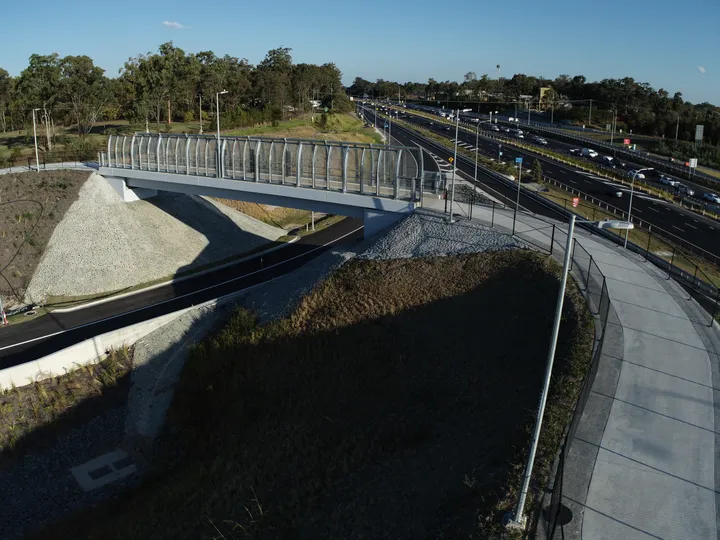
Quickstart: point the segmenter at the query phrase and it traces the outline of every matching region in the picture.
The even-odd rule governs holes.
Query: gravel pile
[[[284,230],[258,221],[216,202],[201,197],[161,192],[150,200],[124,203],[103,177],[93,173],[80,190],[79,197],[68,210],[64,218],[55,229],[26,293],[26,302],[44,303],[49,296],[73,297],[99,294],[120,290],[167,277],[201,266],[220,261],[262,246],[285,234]]]
[[[450,226],[445,220],[445,216],[427,211],[418,211],[391,229],[386,235],[379,239],[367,250],[358,257],[368,259],[388,259],[442,256],[451,254],[472,253],[516,248],[525,246],[510,235],[467,220],[459,220]]]

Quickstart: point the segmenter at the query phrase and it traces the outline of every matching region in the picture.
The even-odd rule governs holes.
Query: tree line
[[[228,90],[219,100],[223,129],[275,121],[289,115],[310,111],[313,103],[342,113],[352,107],[341,83],[341,71],[333,64],[293,64],[290,48],[278,48],[269,51],[261,63],[253,67],[246,59],[226,55],[221,57],[210,51],[189,54],[170,42],[160,45],[157,52],[137,55],[125,62],[117,77],[112,78],[88,56],[31,55],[26,68],[16,78],[0,67],[0,130],[7,131],[32,128],[33,110],[38,124],[38,136],[42,134],[46,150],[52,150],[56,137],[56,126],[72,127],[81,137],[91,132],[96,122],[121,119],[147,125],[153,122],[159,130],[173,122],[193,122],[199,119],[214,120],[216,108],[216,93]]]
[[[655,90],[647,83],[639,82],[630,77],[589,82],[583,75],[574,76],[562,75],[554,79],[517,74],[509,78],[499,77],[491,78],[487,73],[478,78],[473,71],[463,76],[463,82],[448,81],[440,82],[431,78],[426,82],[411,82],[401,83],[379,79],[373,83],[358,76],[348,90],[349,95],[423,100],[443,103],[476,102],[480,112],[494,110],[497,106],[512,107],[513,103],[553,113],[555,121],[566,121],[592,125],[602,129],[616,119],[618,129],[675,140],[676,133],[679,141],[694,141],[696,124],[704,125],[705,144],[720,145],[720,108],[709,103],[694,104],[683,99],[681,91],[671,95],[664,89]],[[540,100],[541,88],[548,88]]]

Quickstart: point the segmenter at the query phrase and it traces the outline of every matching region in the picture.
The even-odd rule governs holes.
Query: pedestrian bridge
[[[369,236],[412,212],[422,201],[423,158],[421,148],[312,140],[253,137],[218,137],[199,135],[169,135],[140,133],[130,136],[109,136],[107,150],[99,154],[100,171],[127,202],[150,197],[160,190],[233,199],[363,218],[365,222],[365,235]]]

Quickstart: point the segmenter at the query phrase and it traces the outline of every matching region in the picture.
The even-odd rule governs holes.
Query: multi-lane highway
[[[674,236],[677,241],[685,245],[691,244],[715,256],[720,260],[719,225],[714,221],[666,202],[656,197],[636,192],[633,201],[633,217],[658,229],[662,229]],[[503,153],[502,160],[511,162],[517,157],[523,157],[523,168],[531,168],[536,159],[540,160],[544,174],[567,186],[586,193],[606,203],[624,210],[629,206],[629,188],[601,177],[539,156],[531,152],[515,148],[501,142],[485,138],[481,129],[478,147],[481,154],[497,160],[499,148]],[[429,130],[447,139],[450,146],[454,137],[454,129],[446,124],[409,113],[399,118],[404,121]],[[461,145],[467,149],[475,149],[476,134],[461,130],[458,138]],[[619,191],[624,192],[622,197],[618,198],[613,194]],[[443,155],[448,156],[448,150],[444,148]]]
[[[243,262],[161,287],[72,312],[52,313],[27,322],[2,328],[0,332],[0,369],[31,361],[94,336],[185,308],[268,281],[298,268],[319,255],[335,244],[355,242],[363,238],[363,221],[349,218],[280,249],[247,260]]]

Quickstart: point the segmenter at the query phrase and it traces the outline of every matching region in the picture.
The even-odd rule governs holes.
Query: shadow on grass
[[[454,537],[485,533],[478,523],[502,509],[529,440],[528,427],[538,402],[558,282],[541,258],[517,251],[492,254],[490,266],[473,262],[474,256],[431,258],[415,273],[406,272],[407,261],[352,262],[303,303],[292,318],[258,328],[249,312],[238,312],[225,328],[194,349],[177,390],[154,477],[121,498],[53,526],[53,535],[89,538],[178,537],[273,538],[378,538]],[[542,460],[551,461],[576,394],[565,390],[579,385],[590,355],[581,304],[567,301],[555,367],[556,374]],[[395,291],[391,298],[381,297],[389,285]],[[538,466],[541,476],[550,464]]]

